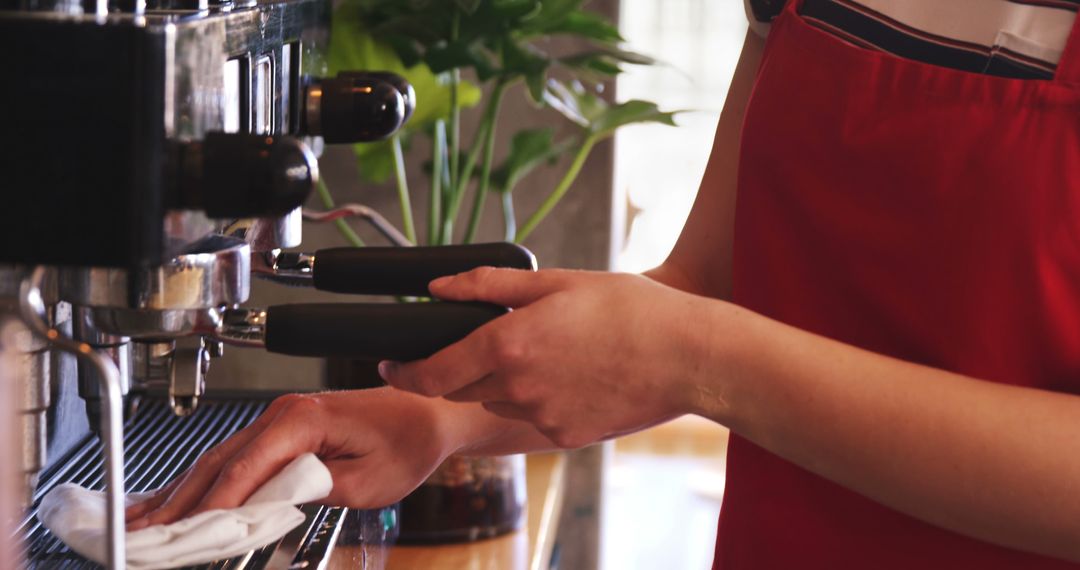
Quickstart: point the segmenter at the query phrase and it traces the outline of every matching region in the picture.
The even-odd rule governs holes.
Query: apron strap
[[[1061,82],[1080,85],[1080,13],[1078,13],[1073,25],[1070,35],[1057,67],[1055,79]]]

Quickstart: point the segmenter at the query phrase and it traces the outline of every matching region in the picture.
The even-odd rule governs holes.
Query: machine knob
[[[416,94],[412,85],[404,78],[394,73],[388,72],[346,71],[339,73],[338,77],[348,77],[360,79],[368,79],[378,81],[384,81],[394,86],[402,97],[405,105],[403,123],[407,123],[415,110],[416,102]]]
[[[174,148],[170,163],[173,185],[168,206],[174,209],[200,209],[215,218],[271,217],[283,215],[302,205],[313,190],[318,180],[318,167],[316,158],[304,143],[293,137],[228,133],[210,133],[201,141],[182,144]]]
[[[397,87],[389,81],[364,74],[342,73],[338,77],[314,80],[306,87],[302,130],[305,135],[322,136],[326,143],[334,144],[378,141],[389,137],[403,125],[407,107],[405,99]]]

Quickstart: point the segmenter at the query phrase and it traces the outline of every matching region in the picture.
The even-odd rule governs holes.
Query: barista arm
[[[673,250],[664,263],[645,274],[657,281],[684,291],[721,299],[730,299],[732,279],[732,251],[740,136],[745,110],[757,73],[765,41],[755,33],[747,32],[743,48],[715,133],[711,154],[693,208]]]
[[[394,503],[421,483],[450,454],[489,455],[555,448],[551,441],[526,422],[501,418],[484,410],[481,405],[426,398],[390,388],[279,397],[256,421],[204,455],[192,467],[147,500],[127,509],[128,530],[169,523],[204,511],[239,506],[264,483],[296,457],[308,452],[317,454],[331,471],[335,487],[322,502],[354,508],[370,508]]]

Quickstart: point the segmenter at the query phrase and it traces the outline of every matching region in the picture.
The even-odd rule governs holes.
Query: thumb
[[[565,279],[560,271],[554,270],[533,271],[513,269],[500,269],[489,267],[481,267],[458,275],[439,278],[429,283],[429,290],[435,297],[452,301],[482,301],[514,308],[523,307],[563,288]]]

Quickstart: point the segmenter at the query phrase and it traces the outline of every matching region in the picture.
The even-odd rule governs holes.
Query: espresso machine
[[[303,203],[318,180],[317,156],[323,145],[377,140],[389,136],[407,120],[416,103],[413,89],[401,78],[374,70],[357,70],[326,77],[322,54],[328,40],[328,0],[0,0],[0,68],[6,73],[0,100],[6,110],[0,153],[5,179],[0,190],[7,204],[0,211],[0,361],[17,397],[0,402],[0,421],[14,420],[20,459],[14,463],[23,513],[13,524],[18,563],[33,568],[93,566],[58,543],[37,521],[33,505],[52,487],[67,480],[108,491],[108,568],[124,568],[123,492],[149,490],[171,480],[204,451],[253,420],[266,405],[265,397],[208,398],[205,379],[214,359],[227,350],[260,350],[304,357],[411,360],[429,355],[507,311],[504,307],[463,303],[350,303],[246,307],[252,277],[346,294],[424,297],[429,280],[484,265],[536,269],[531,252],[509,244],[415,248],[361,205],[350,205],[335,213],[307,212],[313,220],[358,213],[375,222],[396,246],[302,251]],[[306,507],[308,522],[281,541],[237,559],[215,563],[220,568],[321,567],[345,518],[343,509]]]

